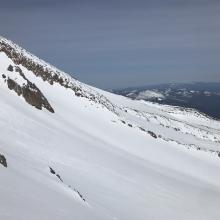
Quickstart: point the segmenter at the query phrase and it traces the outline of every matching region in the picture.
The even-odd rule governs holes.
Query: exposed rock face
[[[68,88],[74,91],[75,95],[79,97],[84,97],[88,99],[97,103],[99,103],[111,111],[112,111],[117,114],[117,110],[116,112],[115,107],[105,96],[101,95],[94,91],[90,92],[86,91],[81,87],[80,83],[73,83],[73,79],[70,77],[61,74],[63,74],[63,73],[54,67],[46,63],[22,49],[15,44],[1,37],[0,42],[0,51],[4,52],[16,65],[20,65],[19,64],[23,66],[34,73],[37,77],[41,77],[43,80],[49,82],[52,86],[55,82],[66,88]]]
[[[19,96],[23,96],[23,97],[27,103],[37,108],[38,109],[42,110],[42,108],[44,108],[53,113],[54,113],[54,110],[49,103],[45,97],[35,84],[34,84],[27,79],[20,68],[16,66],[15,69],[15,70],[26,82],[26,84],[21,86],[16,82],[8,77],[6,80],[8,87],[10,90],[14,90],[18,95]]]
[[[68,81],[65,82],[62,77],[46,68],[45,68],[41,65],[35,62],[31,59],[22,55],[22,54],[9,44],[3,41],[1,41],[0,44],[0,51],[3,51],[8,57],[12,59],[14,63],[18,65],[20,64],[25,67],[29,70],[33,72],[36,76],[40,76],[44,81],[48,81],[51,85],[52,84],[55,82],[65,86],[65,85],[67,82]]]
[[[1,164],[5,167],[7,168],[7,163],[6,159],[4,155],[0,154],[0,164]]]

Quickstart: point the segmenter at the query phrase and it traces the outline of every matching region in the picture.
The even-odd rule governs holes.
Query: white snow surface
[[[26,77],[40,89],[56,112],[52,113],[45,109],[39,110],[27,103],[13,91],[9,90],[2,74],[15,80],[19,83],[23,83],[17,73],[7,71],[8,65],[16,65],[4,53],[0,52],[0,152],[7,160],[8,168],[3,167],[0,163],[0,219],[7,220],[62,220],[109,220],[177,220],[218,220],[220,215],[220,158],[217,154],[220,150],[220,122],[207,117],[191,109],[183,109],[130,99],[94,88],[72,79],[73,84],[79,83],[86,92],[94,94],[97,98],[104,97],[115,107],[116,113],[106,108],[100,103],[94,102],[84,97],[77,97],[72,90],[63,87],[56,83],[52,85],[38,77],[24,67],[19,65]],[[154,138],[148,134],[148,130],[153,132],[161,138]],[[63,182],[55,175],[51,173],[49,166],[62,178]],[[82,195],[85,201],[79,196],[76,190]]]
[[[155,98],[164,99],[165,97],[163,94],[157,91],[147,90],[143,91],[142,91],[137,95],[136,99],[148,99]]]

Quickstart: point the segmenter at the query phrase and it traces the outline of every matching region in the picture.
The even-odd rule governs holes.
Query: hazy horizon
[[[1,1],[0,16],[0,35],[13,41],[34,54],[64,71],[71,74],[81,81],[100,88],[111,89],[142,86],[152,84],[201,81],[206,82],[220,82],[219,65],[220,47],[219,41],[220,35],[220,2],[215,0],[207,0],[176,1],[172,0],[164,1],[160,0],[116,1],[75,1],[41,0],[35,1],[22,0],[18,1]]]

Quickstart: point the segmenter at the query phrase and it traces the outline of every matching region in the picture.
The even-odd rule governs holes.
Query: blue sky
[[[159,83],[174,82],[209,81],[220,81],[220,64],[219,60],[220,54],[220,1],[210,0],[147,0],[143,1],[139,0],[117,0],[107,1],[103,0],[83,1],[32,0],[6,1],[0,0],[0,34],[14,41],[31,52],[61,69],[71,74],[83,82],[102,88],[118,88]]]

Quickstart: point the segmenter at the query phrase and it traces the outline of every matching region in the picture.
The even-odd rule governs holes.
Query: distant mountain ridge
[[[196,82],[192,83],[173,83],[153,85],[139,87],[129,88],[114,90],[115,93],[134,99],[140,100],[141,99],[156,102],[161,104],[165,104],[189,108],[194,108],[201,112],[202,112],[213,118],[220,119],[220,82]]]

